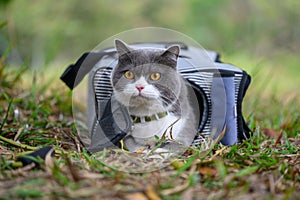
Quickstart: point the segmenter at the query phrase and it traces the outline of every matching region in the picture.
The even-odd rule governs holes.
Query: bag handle
[[[106,55],[112,55],[116,54],[116,51],[107,52],[103,51],[99,52],[87,52],[82,55],[76,62],[75,64],[70,64],[67,68],[63,73],[60,78],[68,87],[72,90],[80,83],[85,76],[87,74],[88,74],[101,58]]]

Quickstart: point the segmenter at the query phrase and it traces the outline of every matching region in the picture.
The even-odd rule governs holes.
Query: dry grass
[[[249,126],[255,130],[251,139],[240,144],[230,147],[225,147],[219,144],[214,145],[210,151],[205,154],[198,148],[187,150],[184,155],[160,163],[154,159],[144,160],[141,155],[119,151],[104,151],[91,155],[85,150],[76,134],[75,126],[72,121],[71,110],[71,96],[66,89],[52,90],[50,86],[40,85],[33,81],[32,89],[21,90],[19,86],[21,82],[12,74],[5,75],[4,65],[2,64],[0,78],[5,77],[5,86],[2,78],[0,102],[1,123],[0,134],[2,138],[0,142],[0,199],[29,199],[33,198],[48,199],[66,198],[79,199],[149,199],[153,200],[164,199],[299,199],[300,192],[300,137],[299,133],[300,123],[300,112],[292,102],[284,107],[273,100],[265,107],[257,107],[248,118]],[[52,146],[55,150],[54,157],[47,155],[45,160],[39,160],[39,166],[30,165],[22,166],[15,161],[19,155],[30,152],[29,148],[34,147],[38,148],[48,145]],[[3,138],[10,139],[4,142]]]

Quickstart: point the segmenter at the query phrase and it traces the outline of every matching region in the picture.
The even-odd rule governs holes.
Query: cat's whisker
[[[160,98],[163,104],[164,103],[167,105],[174,105],[178,99],[175,99],[175,101],[170,101],[169,99],[165,100],[167,99],[162,97]]]

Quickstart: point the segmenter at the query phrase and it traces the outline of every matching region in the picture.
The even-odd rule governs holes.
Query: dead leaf
[[[83,179],[83,178],[76,169],[72,162],[71,162],[70,158],[66,156],[67,166],[68,166],[72,176],[74,180],[75,181],[77,182]]]
[[[177,160],[179,159],[175,160],[171,162],[171,166],[175,169],[178,169],[182,167],[185,163],[183,160]]]
[[[202,168],[201,166],[198,170],[198,172],[202,175],[215,176],[219,173],[218,172],[215,168],[204,166]]]
[[[156,192],[152,186],[151,186],[147,187],[147,188],[145,192],[149,199],[152,200],[161,200],[161,199]]]
[[[80,173],[80,175],[82,179],[101,179],[106,176],[102,175],[104,174],[90,172],[83,170],[78,172]]]
[[[195,151],[194,149],[190,148],[186,149],[186,150],[182,155],[182,156],[187,157],[192,155]]]
[[[142,154],[144,151],[145,149],[146,151],[147,147],[143,147],[135,151],[135,153],[140,154]]]
[[[276,139],[280,136],[281,132],[275,130],[270,128],[262,128],[261,130],[264,135],[268,137],[274,138]]]
[[[169,195],[178,193],[183,191],[189,187],[189,183],[187,180],[184,184],[180,185],[177,186],[169,189],[164,190],[161,192],[165,195]]]
[[[54,162],[51,155],[54,150],[53,148],[52,150],[51,150],[46,154],[45,159],[45,171],[46,169],[47,173],[52,174],[52,170],[51,170],[54,166]]]
[[[253,161],[249,160],[244,160],[244,163],[249,166],[251,166],[255,163]]]
[[[300,138],[288,138],[288,139],[292,145],[296,146],[300,146]]]
[[[221,149],[217,150],[216,151],[214,155],[215,156],[222,154],[224,150],[225,150],[229,147],[227,146],[222,147]]]
[[[146,195],[140,192],[134,192],[136,193],[132,193],[126,194],[124,195],[125,199],[130,200],[134,200],[132,199],[137,200],[147,200],[149,199],[145,196]]]
[[[188,200],[192,200],[193,199],[193,195],[194,189],[192,188],[187,189],[183,194],[182,193],[181,199]]]
[[[283,131],[281,131],[280,134],[276,140],[276,142],[274,143],[274,147],[275,149],[277,145],[281,139],[283,135]]]

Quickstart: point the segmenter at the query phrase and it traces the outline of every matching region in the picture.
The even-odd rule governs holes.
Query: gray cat
[[[114,93],[116,100],[125,106],[132,118],[133,128],[124,139],[124,143],[129,151],[135,151],[156,141],[164,135],[174,141],[173,144],[177,143],[186,146],[190,146],[197,132],[197,118],[189,100],[190,92],[184,80],[177,71],[177,61],[180,49],[176,44],[166,49],[156,49],[152,48],[134,49],[130,47],[125,43],[119,40],[115,40],[115,46],[119,56],[117,65],[112,74],[112,82]],[[162,149],[174,150],[175,146],[168,142]]]

